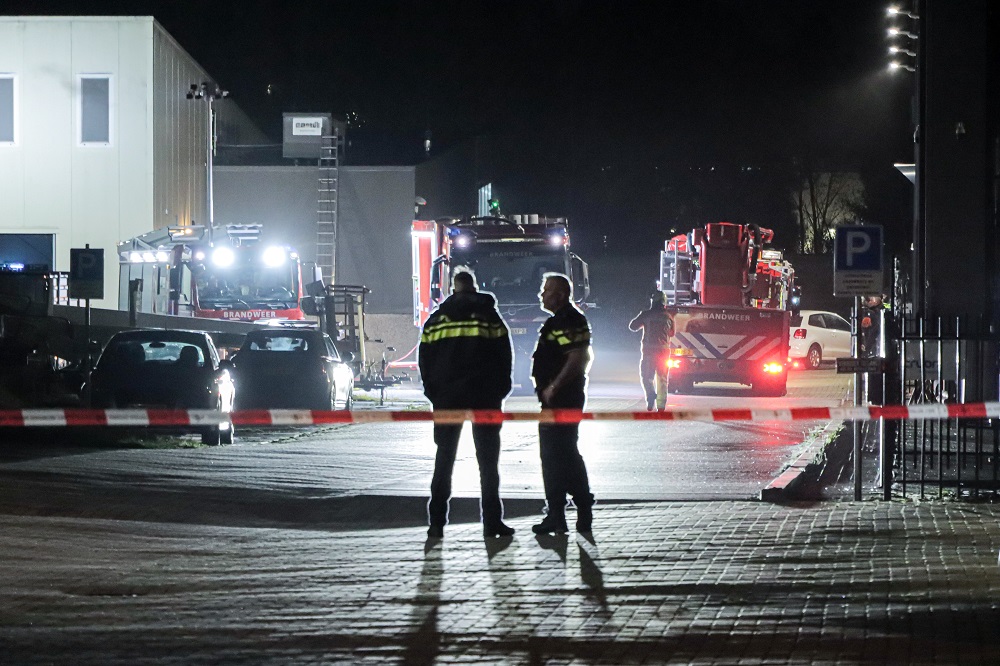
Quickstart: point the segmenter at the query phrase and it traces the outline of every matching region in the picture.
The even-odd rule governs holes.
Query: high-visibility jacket
[[[511,390],[512,349],[508,328],[496,308],[496,300],[491,294],[476,292],[457,292],[448,297],[428,318],[423,327],[418,352],[418,363],[426,396],[436,409],[497,409]]]
[[[536,393],[540,393],[554,381],[566,363],[568,352],[583,348],[589,355],[591,343],[591,331],[589,323],[584,314],[571,302],[560,309],[545,321],[539,332],[539,336],[533,355],[532,375],[535,385]],[[586,375],[580,374],[561,387],[546,407],[561,408],[583,408],[585,403]]]

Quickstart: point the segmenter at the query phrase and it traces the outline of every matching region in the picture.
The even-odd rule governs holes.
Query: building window
[[[16,130],[15,117],[16,107],[15,92],[16,88],[14,75],[0,74],[0,144],[15,144]]]
[[[106,75],[81,75],[79,80],[80,118],[80,143],[85,145],[90,144],[106,145],[110,143],[111,127],[111,78]]]

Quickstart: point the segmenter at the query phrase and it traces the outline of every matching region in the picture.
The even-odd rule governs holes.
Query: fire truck
[[[785,394],[788,364],[790,309],[797,307],[797,290],[794,271],[780,251],[764,248],[773,238],[773,231],[756,226],[717,222],[667,240],[661,253],[659,289],[665,293],[668,306],[674,314],[675,332],[668,360],[670,393],[689,393],[696,382],[729,382],[751,386],[755,396],[781,396]]]
[[[421,328],[428,316],[448,295],[451,272],[464,266],[475,273],[480,290],[494,294],[500,311],[510,329],[514,350],[514,383],[516,393],[531,392],[530,362],[539,326],[547,316],[540,310],[538,297],[543,275],[549,272],[562,273],[570,277],[574,286],[574,299],[583,306],[590,293],[587,263],[571,251],[567,219],[530,215],[510,215],[413,221],[411,229],[413,281],[413,324]]]
[[[118,245],[121,276],[120,308],[139,311],[241,321],[276,320],[302,320],[305,316],[302,309],[303,285],[300,257],[292,248],[277,245],[263,246],[259,241],[262,225],[231,225],[211,229],[196,224],[157,230]]]

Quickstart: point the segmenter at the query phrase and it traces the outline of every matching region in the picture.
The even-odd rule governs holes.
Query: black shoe
[[[496,525],[490,526],[485,526],[483,531],[484,537],[490,538],[491,537],[508,537],[515,534],[515,529],[501,522]]]
[[[646,408],[647,411],[654,411],[654,404],[652,403],[647,403]]]
[[[593,516],[593,512],[592,507],[577,507],[576,532],[588,533],[592,532]]]
[[[564,516],[557,517],[549,515],[543,519],[541,523],[537,524],[532,527],[532,531],[536,534],[563,533],[568,532],[568,527]]]
[[[428,538],[436,538],[438,539],[443,538],[444,535],[443,526],[439,525],[430,525],[427,531]]]

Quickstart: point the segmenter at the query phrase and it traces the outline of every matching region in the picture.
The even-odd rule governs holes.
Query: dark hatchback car
[[[127,331],[114,335],[105,347],[91,376],[86,393],[93,408],[123,408],[212,409],[228,413],[232,411],[235,393],[230,361],[221,360],[210,334],[196,331],[172,331],[148,329]],[[234,433],[232,423],[227,422],[210,428],[199,429],[203,442],[209,444],[232,443]]]
[[[350,410],[353,406],[354,373],[349,363],[352,358],[342,358],[329,335],[317,330],[301,329],[265,329],[248,333],[242,346],[233,359],[236,381],[239,388],[238,409],[270,409],[291,408],[325,410]]]

